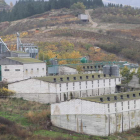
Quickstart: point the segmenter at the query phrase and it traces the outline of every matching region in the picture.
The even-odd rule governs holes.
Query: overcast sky
[[[110,2],[118,4],[116,3],[118,3],[126,5],[130,5],[136,7],[140,7],[140,0],[103,0],[104,3],[109,3],[107,2],[111,3]],[[14,5],[17,0],[5,0],[8,4],[12,1],[13,3]]]

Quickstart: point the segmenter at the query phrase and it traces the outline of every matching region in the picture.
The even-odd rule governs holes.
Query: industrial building
[[[14,82],[30,78],[35,77],[47,76],[46,75],[46,63],[45,63],[42,61],[28,57],[8,57],[6,58],[0,59],[0,81],[5,81],[9,83],[10,82]]]
[[[58,127],[80,133],[92,135],[103,136],[107,136],[114,133],[119,132],[119,133],[136,127],[140,125],[140,91],[133,91],[135,92],[122,93],[112,94],[99,96],[97,97],[89,97],[77,99],[70,100],[63,102],[59,103],[51,104],[51,120],[52,124]]]
[[[8,84],[8,89],[13,90],[19,95],[19,93],[21,97],[23,95],[25,99],[29,98],[30,93],[32,93],[32,97],[30,95],[30,98],[34,98],[37,93],[39,95],[44,94],[48,94],[49,96],[52,94],[53,98],[51,101],[55,102],[59,102],[64,101],[68,99],[83,97],[90,97],[103,95],[108,94],[112,94],[116,92],[116,85],[120,84],[121,82],[121,78],[112,76],[109,76],[101,74],[77,74],[75,75],[70,75],[56,76],[38,77],[24,80],[11,83]],[[48,99],[46,97],[46,103]],[[26,93],[26,98],[25,96]],[[54,95],[55,93],[55,97]]]

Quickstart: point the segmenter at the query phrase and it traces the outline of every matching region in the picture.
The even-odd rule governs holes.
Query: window
[[[123,99],[123,95],[119,96],[122,98],[120,99]]]
[[[44,70],[44,68],[41,69]]]
[[[136,97],[135,93],[134,95],[133,93],[133,97]]]
[[[100,66],[97,67],[100,68]]]
[[[94,66],[95,68],[97,67],[95,66]]]
[[[39,70],[39,68],[36,69]]]
[[[76,80],[76,77],[74,77],[74,80]]]
[[[87,66],[87,69],[89,69],[89,66]]]
[[[139,95],[140,97],[140,92]]]
[[[20,69],[15,69],[15,71],[20,71]]]
[[[107,97],[107,101],[110,101],[110,97]]]
[[[103,102],[103,98],[100,98],[100,101]]]
[[[28,71],[28,69],[25,70]]]
[[[63,78],[60,78],[60,81],[63,81]]]
[[[94,78],[94,75],[92,75],[92,78]]]
[[[98,78],[100,78],[100,75],[98,75]]]
[[[91,69],[93,69],[93,66],[91,66]]]
[[[106,74],[104,74],[104,77],[106,77]]]
[[[32,71],[34,70],[32,69],[31,69]]]
[[[117,100],[117,96],[114,96],[114,100]]]
[[[80,79],[82,79],[82,76],[80,76]]]
[[[83,66],[83,69],[85,69],[85,66]]]
[[[88,79],[88,76],[86,76],[86,79]]]
[[[11,71],[9,69],[5,69],[5,71]]]
[[[75,84],[76,83],[73,83],[73,87]]]
[[[129,98],[129,94],[127,94],[127,98]]]
[[[67,77],[68,82],[69,81],[69,77]]]
[[[54,78],[54,82],[56,82],[56,78]]]

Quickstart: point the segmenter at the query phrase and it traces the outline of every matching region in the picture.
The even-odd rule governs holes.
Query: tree
[[[81,72],[83,72],[83,67],[80,65],[79,64],[76,68],[76,69],[80,75]]]
[[[85,7],[86,8],[84,4],[81,2],[76,2],[78,3],[74,3],[71,7],[71,9],[76,10],[80,10],[85,11]]]
[[[139,66],[137,73],[137,75],[139,79],[139,85],[140,83],[140,68]]]

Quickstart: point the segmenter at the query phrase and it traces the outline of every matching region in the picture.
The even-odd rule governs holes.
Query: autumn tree
[[[76,69],[80,75],[81,72],[83,72],[83,67],[80,65],[79,64],[76,68]]]
[[[139,85],[140,83],[140,68],[139,66],[137,73],[137,75],[139,79]]]

